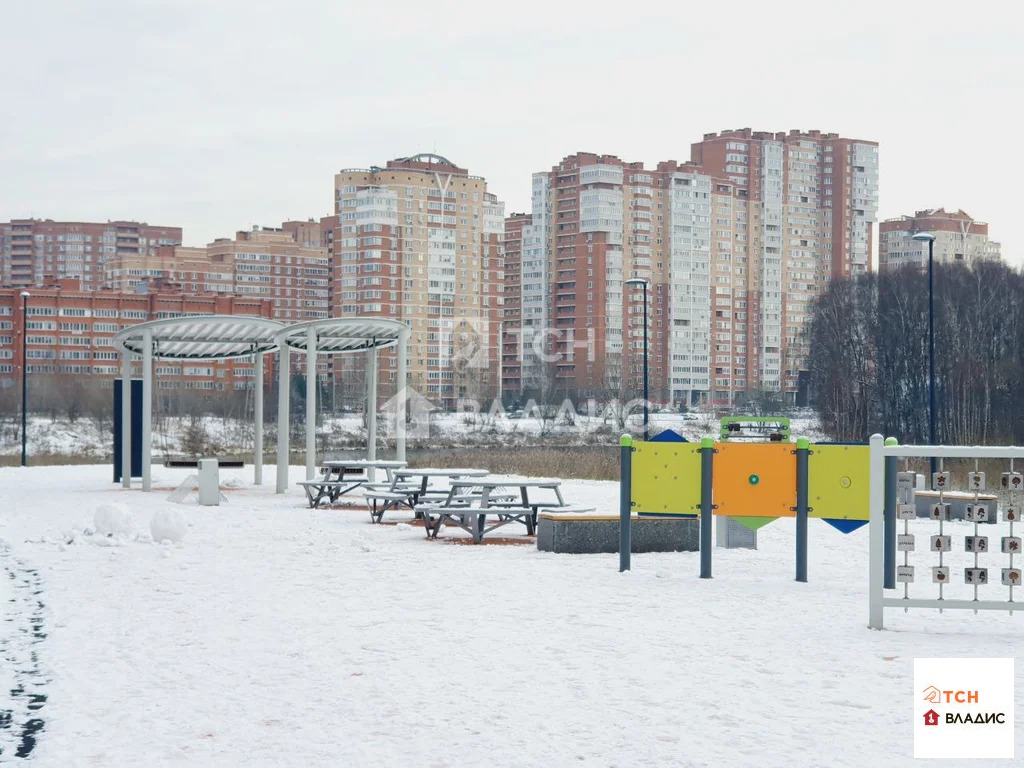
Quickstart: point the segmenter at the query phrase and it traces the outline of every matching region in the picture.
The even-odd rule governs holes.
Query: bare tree
[[[816,302],[810,333],[811,383],[822,424],[835,439],[863,440],[875,430],[908,442],[925,442],[929,436],[928,338],[928,297],[926,273],[910,267],[878,275],[835,281]],[[1024,277],[1021,273],[1000,262],[979,262],[969,268],[961,264],[934,266],[935,362],[937,441],[948,443],[982,443],[995,440],[1016,442],[1024,437]]]

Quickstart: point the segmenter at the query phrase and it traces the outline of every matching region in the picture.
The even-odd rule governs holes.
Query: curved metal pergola
[[[286,379],[290,367],[288,361],[290,350],[302,351],[306,357],[306,480],[313,480],[315,473],[315,428],[308,427],[316,423],[317,354],[339,354],[363,352],[368,354],[366,384],[368,430],[367,435],[367,458],[376,459],[377,391],[377,353],[379,349],[397,346],[397,377],[399,397],[404,398],[407,350],[410,329],[404,322],[385,318],[348,317],[314,320],[286,326],[275,336],[281,360],[278,392],[277,493],[287,490],[290,438],[280,439],[281,435],[290,436],[290,388]],[[397,418],[402,409],[396,407],[395,435],[396,439],[396,458],[404,462],[406,453],[405,418]]]
[[[279,380],[277,492],[282,494],[288,486],[290,370],[289,354],[292,349],[305,352],[307,368],[307,426],[316,424],[316,355],[366,352],[369,356],[367,367],[368,458],[374,459],[376,451],[376,429],[377,349],[397,346],[398,382],[406,381],[406,351],[410,328],[400,321],[383,318],[329,318],[288,325],[263,317],[228,315],[202,315],[149,321],[121,330],[112,339],[121,356],[122,386],[122,445],[131,445],[131,360],[137,356],[142,358],[142,411],[143,415],[142,486],[144,491],[151,491],[153,360],[226,360],[252,356],[255,362],[254,411],[254,483],[262,484],[263,436],[264,354],[279,352]],[[315,472],[315,427],[306,429],[306,476],[311,481]],[[396,407],[396,451],[399,461],[405,458],[405,418],[397,418],[399,411]],[[122,452],[122,485],[131,488],[131,450]]]
[[[286,325],[270,319],[253,316],[221,315],[201,315],[187,317],[169,318],[150,321],[123,329],[113,337],[114,345],[136,355],[143,355],[147,344],[151,344],[154,358],[166,360],[224,360],[277,350],[277,336]]]
[[[131,488],[131,362],[133,355],[142,357],[142,490],[151,491],[153,360],[222,360],[253,356],[255,365],[254,378],[254,483],[262,484],[263,436],[263,355],[278,349],[277,335],[285,325],[270,319],[252,316],[224,315],[201,315],[148,321],[119,331],[112,339],[121,354],[122,391],[122,486]]]

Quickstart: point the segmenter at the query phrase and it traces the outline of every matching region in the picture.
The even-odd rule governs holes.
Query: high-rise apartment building
[[[524,349],[519,387],[529,390],[531,381],[552,381],[558,390],[576,394],[636,395],[642,375],[643,327],[643,287],[623,283],[634,278],[647,281],[651,399],[675,403],[733,403],[739,394],[761,389],[784,392],[790,401],[801,399],[807,350],[804,337],[813,301],[833,277],[859,274],[870,270],[878,177],[877,144],[817,132],[761,133],[747,129],[710,134],[693,146],[690,163],[661,162],[653,171],[610,155],[578,153],[533,178],[531,222],[507,221],[505,238],[521,240],[520,289],[510,288],[509,302],[519,301]],[[538,238],[540,265],[528,269],[528,231]],[[543,332],[546,355],[541,358],[529,338]],[[527,274],[542,276],[537,285],[543,295],[529,295]],[[539,320],[537,329],[527,327],[528,305]],[[507,378],[516,376],[506,363]]]
[[[99,289],[103,279],[104,264],[110,259],[126,256],[153,256],[159,246],[176,245],[182,243],[182,231],[180,227],[153,226],[140,222],[115,221],[104,223],[71,222],[31,219],[18,219],[0,224],[0,285],[27,287],[41,284],[48,279],[76,278],[86,290]]]
[[[524,213],[513,213],[505,219],[504,230],[504,297],[501,342],[501,364],[502,386],[504,392],[515,393],[522,388],[522,356],[520,349],[523,323],[522,302],[522,274],[523,234],[524,228],[529,228],[532,222],[532,215]]]
[[[642,385],[644,286],[624,286],[625,279],[646,280],[651,398],[661,401],[691,402],[710,389],[711,276],[710,223],[713,190],[710,177],[691,165],[665,161],[652,170],[636,162],[625,162],[614,156],[582,153],[567,157],[550,171],[533,175],[533,218],[522,226],[522,277],[518,300],[522,307],[522,391],[542,395],[545,384],[564,396],[634,397]],[[732,185],[725,184],[723,215],[733,216]],[[505,226],[508,238],[519,224],[510,220]],[[514,288],[506,301],[516,303]]]
[[[332,261],[331,316],[389,317],[405,321],[412,329],[408,354],[409,386],[428,398],[451,406],[459,398],[494,397],[499,389],[499,336],[504,289],[503,256],[504,223],[503,204],[487,190],[486,180],[433,153],[388,161],[385,167],[343,170],[335,176],[335,215],[321,220],[321,232]],[[382,382],[394,381],[395,356],[390,350],[382,356]],[[336,376],[361,362],[342,358],[335,370]]]
[[[832,278],[860,275],[871,270],[872,224],[876,219],[878,195],[878,143],[844,138],[821,131],[772,133],[744,129],[707,135],[691,147],[691,159],[708,174],[732,182],[748,203],[746,255],[748,272],[747,301],[749,365],[746,388],[779,391],[802,400],[808,349],[804,332],[809,322],[813,300]]]
[[[949,263],[962,262],[968,265],[979,259],[1000,259],[1000,243],[989,240],[988,224],[974,219],[962,210],[948,211],[942,208],[917,211],[913,216],[902,216],[883,221],[879,226],[879,270],[883,271],[910,264],[921,266],[927,265],[928,243],[913,240],[913,234],[920,232],[928,232],[934,234],[933,259],[938,263]]]

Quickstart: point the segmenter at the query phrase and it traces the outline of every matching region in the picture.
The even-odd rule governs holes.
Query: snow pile
[[[128,506],[122,503],[115,502],[100,505],[96,508],[94,516],[94,528],[98,534],[110,537],[124,537],[129,538],[134,536],[136,528],[133,516]]]
[[[167,508],[155,512],[152,518],[150,528],[153,541],[159,543],[167,541],[174,543],[179,543],[184,539],[187,529],[187,524],[184,516],[179,509]]]

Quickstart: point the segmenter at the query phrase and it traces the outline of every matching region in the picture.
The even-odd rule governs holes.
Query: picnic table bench
[[[394,471],[386,488],[380,483],[366,486],[370,492],[363,495],[370,503],[370,514],[373,522],[380,523],[386,510],[407,507],[419,517],[419,513],[414,511],[418,503],[442,501],[450,496],[450,489],[430,488],[429,481],[433,478],[456,479],[466,477],[483,477],[488,474],[487,470],[479,469],[457,468],[436,469],[432,468],[409,469],[399,468]]]
[[[424,518],[427,538],[436,538],[446,520],[470,534],[478,545],[486,535],[512,522],[520,522],[526,526],[528,535],[535,535],[538,510],[545,509],[567,508],[560,493],[560,480],[506,480],[487,478],[485,479],[452,480],[450,493],[443,503],[417,504],[414,510]],[[528,498],[530,488],[553,491],[556,500],[540,501]],[[495,522],[488,524],[487,517],[495,517]]]
[[[534,510],[529,507],[491,507],[426,504],[416,506],[416,511],[421,512],[424,520],[428,538],[436,538],[443,524],[448,522],[471,534],[475,544],[482,543],[484,536],[512,522],[521,522],[526,526],[528,535],[534,535],[535,531]],[[488,526],[487,516],[493,517],[497,520]]]
[[[368,471],[381,468],[388,474],[389,480],[392,480],[392,470],[406,466],[404,461],[353,460],[351,461],[328,461],[323,463],[320,478],[298,483],[305,491],[310,508],[318,508],[325,502],[332,504],[341,496],[368,482]]]

